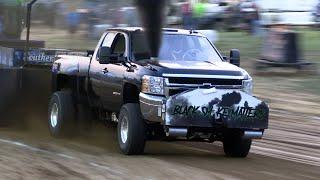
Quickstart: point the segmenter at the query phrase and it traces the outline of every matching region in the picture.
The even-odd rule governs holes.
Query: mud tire
[[[64,91],[59,91],[54,93],[51,98],[49,103],[48,116],[48,123],[50,132],[52,136],[57,137],[69,137],[74,135],[76,131],[76,119],[75,121],[76,114],[76,110],[75,105],[73,99],[72,92],[69,90],[62,90]],[[55,113],[56,109],[57,111],[56,115],[53,114]],[[52,119],[56,117],[56,120]]]
[[[143,154],[146,140],[146,125],[142,117],[139,104],[131,103],[129,103],[122,106],[119,116],[119,120],[117,129],[118,141],[121,152],[126,155],[136,155]],[[125,126],[127,127],[127,133],[122,132]],[[127,126],[123,124],[127,123]],[[127,134],[127,136],[124,135]]]
[[[236,130],[234,130],[226,133],[224,138],[223,139],[223,146],[226,156],[233,157],[243,158],[247,157],[248,154],[250,150],[252,141],[251,139],[243,139],[242,136],[241,132]]]

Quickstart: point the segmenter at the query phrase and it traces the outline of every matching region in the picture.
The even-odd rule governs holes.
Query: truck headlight
[[[243,89],[242,90],[247,93],[247,94],[252,95],[253,91],[253,81],[251,77],[250,79],[244,80],[243,81]]]
[[[242,71],[245,77],[245,80],[243,80],[242,85],[242,90],[248,94],[251,95],[253,94],[253,80],[251,76],[245,71],[244,70]]]
[[[142,78],[142,92],[144,93],[160,95],[164,95],[164,78],[160,77],[159,77],[144,75]]]

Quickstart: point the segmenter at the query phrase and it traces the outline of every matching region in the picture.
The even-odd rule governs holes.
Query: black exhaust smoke
[[[165,17],[164,11],[165,11],[166,0],[134,0],[136,1],[136,5],[138,9],[146,35],[146,36],[149,46],[152,59],[158,57],[162,36],[161,38],[163,24]]]

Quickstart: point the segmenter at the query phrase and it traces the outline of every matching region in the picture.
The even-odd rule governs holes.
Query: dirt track
[[[261,98],[267,100],[272,108],[270,119],[270,127],[266,132],[263,139],[255,141],[249,155],[246,159],[234,159],[225,157],[220,143],[209,144],[201,143],[190,143],[148,142],[145,156],[125,156],[120,154],[116,141],[115,128],[111,126],[107,128],[100,124],[95,127],[92,132],[72,139],[55,139],[49,136],[44,119],[29,113],[25,119],[36,120],[36,126],[32,124],[23,128],[0,128],[0,179],[319,179],[320,175],[320,112],[320,101],[319,97],[309,94],[303,94],[278,87],[273,90],[258,83],[256,94]]]
[[[251,153],[246,159],[235,159],[224,157],[220,143],[209,144],[197,143],[183,143],[151,142],[147,144],[146,154],[142,156],[125,156],[120,154],[116,143],[115,128],[98,126],[94,128],[94,132],[72,139],[53,139],[44,131],[42,132],[36,129],[22,130],[2,129],[0,135],[0,169],[1,179],[170,179],[244,179],[318,179],[320,175],[320,120],[305,119],[303,124],[298,122],[302,119],[296,114],[277,110],[272,112],[270,127],[264,139],[255,142],[252,148]]]

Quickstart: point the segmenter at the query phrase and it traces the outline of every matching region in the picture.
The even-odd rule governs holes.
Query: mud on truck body
[[[85,124],[91,119],[92,112],[100,119],[117,122],[118,143],[123,154],[139,154],[143,153],[146,140],[178,140],[212,142],[217,141],[222,141],[226,155],[237,157],[246,157],[250,149],[252,139],[261,138],[268,125],[269,110],[267,105],[252,95],[252,79],[248,73],[239,67],[240,61],[240,54],[238,50],[231,50],[229,61],[219,53],[215,46],[200,32],[174,29],[164,29],[161,49],[157,58],[150,58],[142,28],[119,28],[107,30],[102,36],[95,50],[89,53],[91,57],[63,56],[53,64],[52,71],[53,94],[49,104],[49,116],[48,120],[51,133],[55,136],[70,135],[76,128]]]

